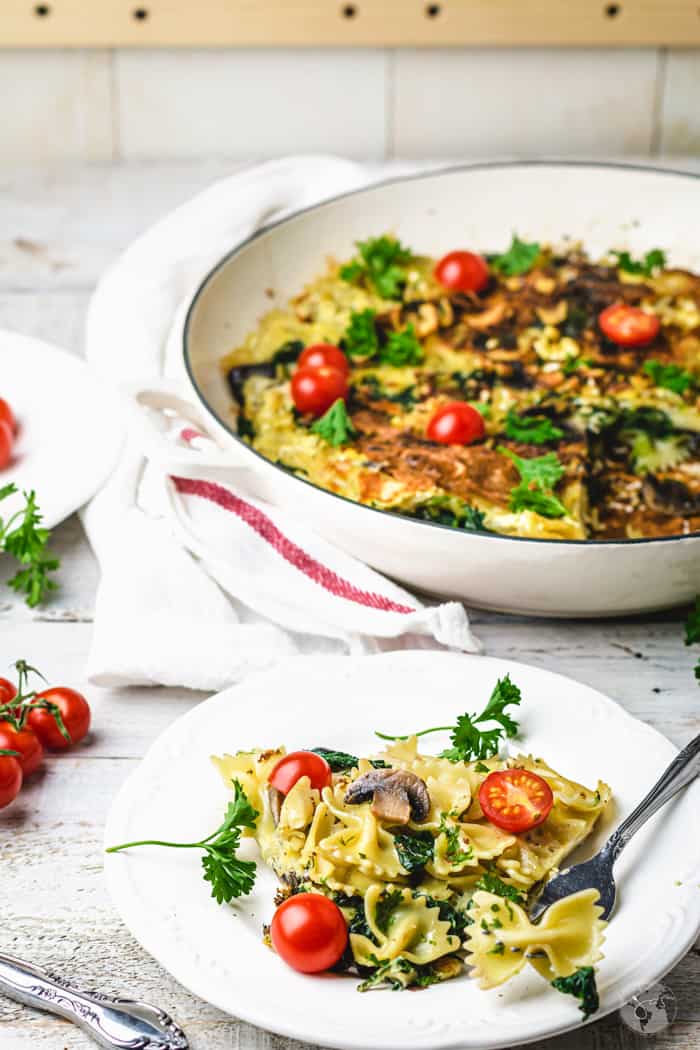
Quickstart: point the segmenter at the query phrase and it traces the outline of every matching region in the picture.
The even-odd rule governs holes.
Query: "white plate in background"
[[[595,690],[550,672],[509,661],[444,653],[407,652],[359,658],[303,657],[282,670],[256,675],[195,707],[162,733],[115,799],[106,829],[106,845],[154,837],[174,841],[197,841],[220,825],[229,794],[209,760],[210,754],[283,744],[289,749],[327,746],[365,755],[379,750],[373,729],[399,733],[451,722],[463,711],[480,711],[497,679],[508,672],[523,691],[518,750],[533,751],[565,775],[594,786],[599,777],[612,786],[615,805],[583,850],[587,855],[597,849],[614,825],[632,810],[677,752],[665,738]],[[306,976],[289,969],[261,940],[261,925],[271,920],[277,879],[261,862],[253,895],[230,906],[217,906],[201,876],[200,852],[146,847],[105,857],[106,878],[114,903],[134,936],[184,986],[229,1014],[288,1037],[345,1050],[438,1050],[442,1048],[496,1048],[548,1037],[578,1026],[583,1018],[573,998],[554,991],[532,968],[500,988],[485,993],[467,975],[418,993],[382,991],[359,995],[356,979],[342,975]],[[689,832],[697,823],[700,783],[664,808],[630,843],[616,867],[619,895],[599,971],[600,1017],[627,1002],[634,994],[659,980],[688,950],[700,931],[700,839]],[[437,752],[445,743],[439,735],[424,742],[426,751]],[[245,855],[256,856],[256,846],[248,840]]]
[[[123,417],[117,395],[89,370],[84,362],[63,350],[39,340],[3,330],[0,334],[0,396],[9,402],[20,424],[12,461],[0,474],[0,487],[13,482],[21,492],[0,503],[0,515],[4,518],[23,505],[21,490],[35,490],[45,527],[53,528],[87,502],[103,484],[116,464],[124,439]]]

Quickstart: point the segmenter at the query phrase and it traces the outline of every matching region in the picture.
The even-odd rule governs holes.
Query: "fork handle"
[[[700,774],[700,734],[676,756],[658,780],[631,814],[624,820],[610,837],[601,851],[609,854],[614,861],[636,832],[671,798]]]

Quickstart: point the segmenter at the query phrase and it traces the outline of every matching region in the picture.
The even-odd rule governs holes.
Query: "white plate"
[[[0,474],[0,487],[13,481],[21,491],[35,489],[45,526],[52,529],[90,499],[112,471],[123,443],[124,431],[119,403],[113,391],[102,383],[81,360],[49,344],[8,331],[0,331],[0,395],[11,404],[20,425],[13,461]],[[20,495],[3,501],[0,511],[3,517],[23,504]]]
[[[218,827],[229,794],[208,759],[211,753],[285,744],[288,748],[330,746],[361,754],[378,747],[372,729],[400,732],[453,721],[460,711],[480,709],[498,677],[509,671],[523,692],[521,747],[542,756],[567,775],[592,786],[599,776],[612,786],[617,806],[586,850],[591,851],[636,804],[676,752],[666,739],[590,688],[537,668],[484,657],[412,652],[360,658],[302,658],[281,671],[257,675],[196,707],[164,732],[123,787],[112,808],[106,831],[107,846],[149,836],[178,841],[194,841]],[[199,856],[194,852],[145,848],[106,857],[106,876],[113,901],[133,934],[183,985],[226,1012],[283,1035],[326,1046],[362,1050],[437,1050],[445,1047],[496,1048],[550,1036],[577,1026],[582,1017],[574,1000],[555,991],[532,970],[497,990],[483,992],[467,975],[420,993],[357,992],[357,980],[339,975],[303,976],[291,970],[261,943],[261,925],[272,917],[275,876],[261,862],[254,895],[234,906],[217,907],[202,879]],[[619,902],[609,929],[599,976],[602,1017],[663,976],[689,948],[700,930],[700,839],[689,830],[697,825],[700,784],[672,803],[636,836],[618,863]],[[430,749],[445,746],[437,734]]]

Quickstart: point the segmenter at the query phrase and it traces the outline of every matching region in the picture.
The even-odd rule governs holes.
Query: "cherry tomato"
[[[611,340],[619,345],[632,347],[646,345],[654,340],[660,330],[660,320],[654,315],[646,312],[640,308],[627,305],[623,303],[617,303],[608,307],[601,312],[598,319],[599,325],[603,333]]]
[[[23,776],[25,779],[33,773],[41,766],[44,755],[44,750],[42,744],[31,727],[25,725],[23,729],[17,730],[9,721],[0,721],[0,749],[6,749],[15,751],[19,753],[17,760],[20,764]]]
[[[296,370],[291,381],[292,398],[297,409],[302,413],[308,413],[317,417],[323,415],[338,398],[346,399],[348,391],[347,375],[337,368],[323,366],[316,368],[303,367]]]
[[[16,419],[13,411],[9,403],[4,399],[0,397],[0,422],[4,422],[9,426],[12,433],[14,434],[17,428]]]
[[[327,366],[338,370],[348,375],[350,368],[347,358],[341,349],[335,345],[319,343],[310,346],[303,350],[298,360],[298,367],[316,369]]]
[[[317,973],[330,968],[342,957],[348,938],[347,924],[339,907],[327,897],[314,893],[302,893],[290,897],[278,907],[272,920],[270,931],[272,942],[276,951],[287,964],[296,970],[306,973]]]
[[[269,777],[269,783],[286,796],[292,788],[301,777],[308,776],[312,787],[320,791],[332,783],[332,771],[325,759],[313,752],[305,751],[295,751],[284,756],[274,767]]]
[[[10,680],[0,677],[0,706],[9,703],[17,694],[17,687]]]
[[[444,444],[459,444],[466,445],[483,438],[485,434],[485,428],[482,415],[473,407],[465,402],[455,401],[443,406],[436,411],[429,422],[426,431],[427,439]]]
[[[8,465],[12,457],[12,452],[14,443],[14,439],[12,431],[9,425],[0,419],[0,470]]]
[[[71,688],[63,687],[52,687],[37,694],[37,699],[49,701],[58,706],[64,724],[70,737],[70,742],[61,734],[55,719],[50,711],[39,708],[31,709],[27,721],[45,747],[58,750],[64,749],[81,741],[86,735],[90,727],[91,715],[90,708],[84,696]]]
[[[480,255],[466,251],[453,251],[444,256],[436,265],[434,273],[435,277],[440,284],[449,289],[457,291],[468,291],[477,292],[483,289],[489,281],[489,272],[487,263]]]
[[[18,795],[22,785],[23,778],[21,765],[16,757],[0,754],[0,809],[4,808],[12,802]]]
[[[479,800],[483,813],[491,823],[504,830],[514,833],[521,833],[536,827],[545,821],[553,806],[553,794],[549,785],[542,777],[529,771],[517,768],[491,772],[482,782],[479,792]]]

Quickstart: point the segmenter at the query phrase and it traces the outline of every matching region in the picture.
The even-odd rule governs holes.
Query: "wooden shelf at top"
[[[0,47],[315,46],[448,46],[452,45],[517,46],[590,46],[700,45],[700,0],[528,0],[87,0],[0,0]]]

